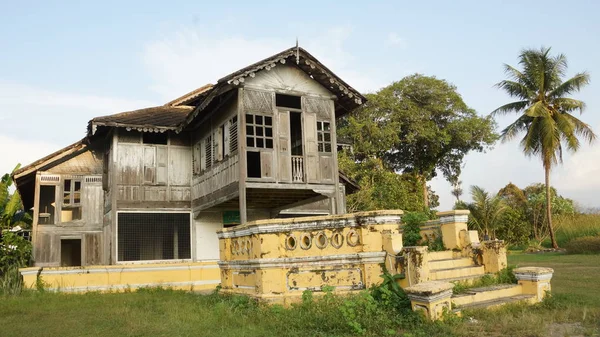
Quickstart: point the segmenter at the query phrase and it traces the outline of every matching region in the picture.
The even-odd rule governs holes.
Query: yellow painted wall
[[[44,268],[40,272],[40,268],[36,267],[21,269],[25,286],[29,288],[36,288],[38,273],[46,289],[53,291],[78,292],[95,291],[120,291],[145,287],[155,287],[159,286],[177,289],[194,290],[207,290],[214,289],[220,282],[220,274],[218,264],[214,261],[209,262],[145,264],[116,265],[104,266]]]

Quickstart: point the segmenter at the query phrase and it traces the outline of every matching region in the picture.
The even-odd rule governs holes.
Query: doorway
[[[61,245],[60,247],[61,251],[61,255],[60,266],[82,266],[81,255],[81,239],[61,239]]]
[[[302,156],[303,154],[302,131],[301,112],[296,112],[290,111],[290,126],[291,148],[291,156]]]

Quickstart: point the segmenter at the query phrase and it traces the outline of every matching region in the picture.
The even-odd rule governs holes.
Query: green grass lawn
[[[219,295],[206,295],[166,290],[144,290],[136,292],[103,294],[91,293],[85,295],[26,292],[18,296],[0,297],[0,336],[345,336],[358,335],[375,336],[392,335],[409,337],[426,336],[563,336],[571,334],[597,336],[600,322],[600,255],[566,255],[549,253],[543,254],[509,254],[509,264],[523,266],[542,266],[554,268],[555,272],[552,282],[554,299],[533,307],[515,305],[489,311],[466,312],[463,319],[449,319],[445,322],[430,323],[422,321],[416,314],[389,314],[364,298],[356,297],[351,301],[336,296],[290,308],[256,305],[245,297],[230,297]],[[358,322],[358,329],[348,322]],[[559,330],[566,327],[567,334]]]

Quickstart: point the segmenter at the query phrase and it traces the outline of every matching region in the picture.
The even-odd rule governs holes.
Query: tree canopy
[[[343,138],[351,140],[354,145],[355,158],[360,161],[370,157],[382,158],[385,168],[412,175],[418,179],[421,186],[425,204],[429,204],[427,181],[436,176],[437,169],[451,182],[455,182],[460,174],[464,156],[471,151],[483,151],[495,142],[497,135],[494,131],[495,124],[492,117],[481,117],[465,103],[454,85],[435,77],[415,74],[393,83],[374,94],[368,95],[368,102],[360,109],[349,116],[340,124],[339,135]]]

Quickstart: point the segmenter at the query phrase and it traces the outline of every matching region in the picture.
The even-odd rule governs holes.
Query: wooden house
[[[88,123],[86,138],[20,169],[13,176],[24,203],[34,214],[33,236],[35,266],[101,265],[139,262],[216,260],[219,256],[217,229],[254,220],[318,214],[339,214],[345,212],[345,192],[357,187],[337,171],[336,118],[346,114],[365,102],[365,98],[303,49],[294,47],[228,75],[213,85],[206,85],[164,105],[95,118]]]

